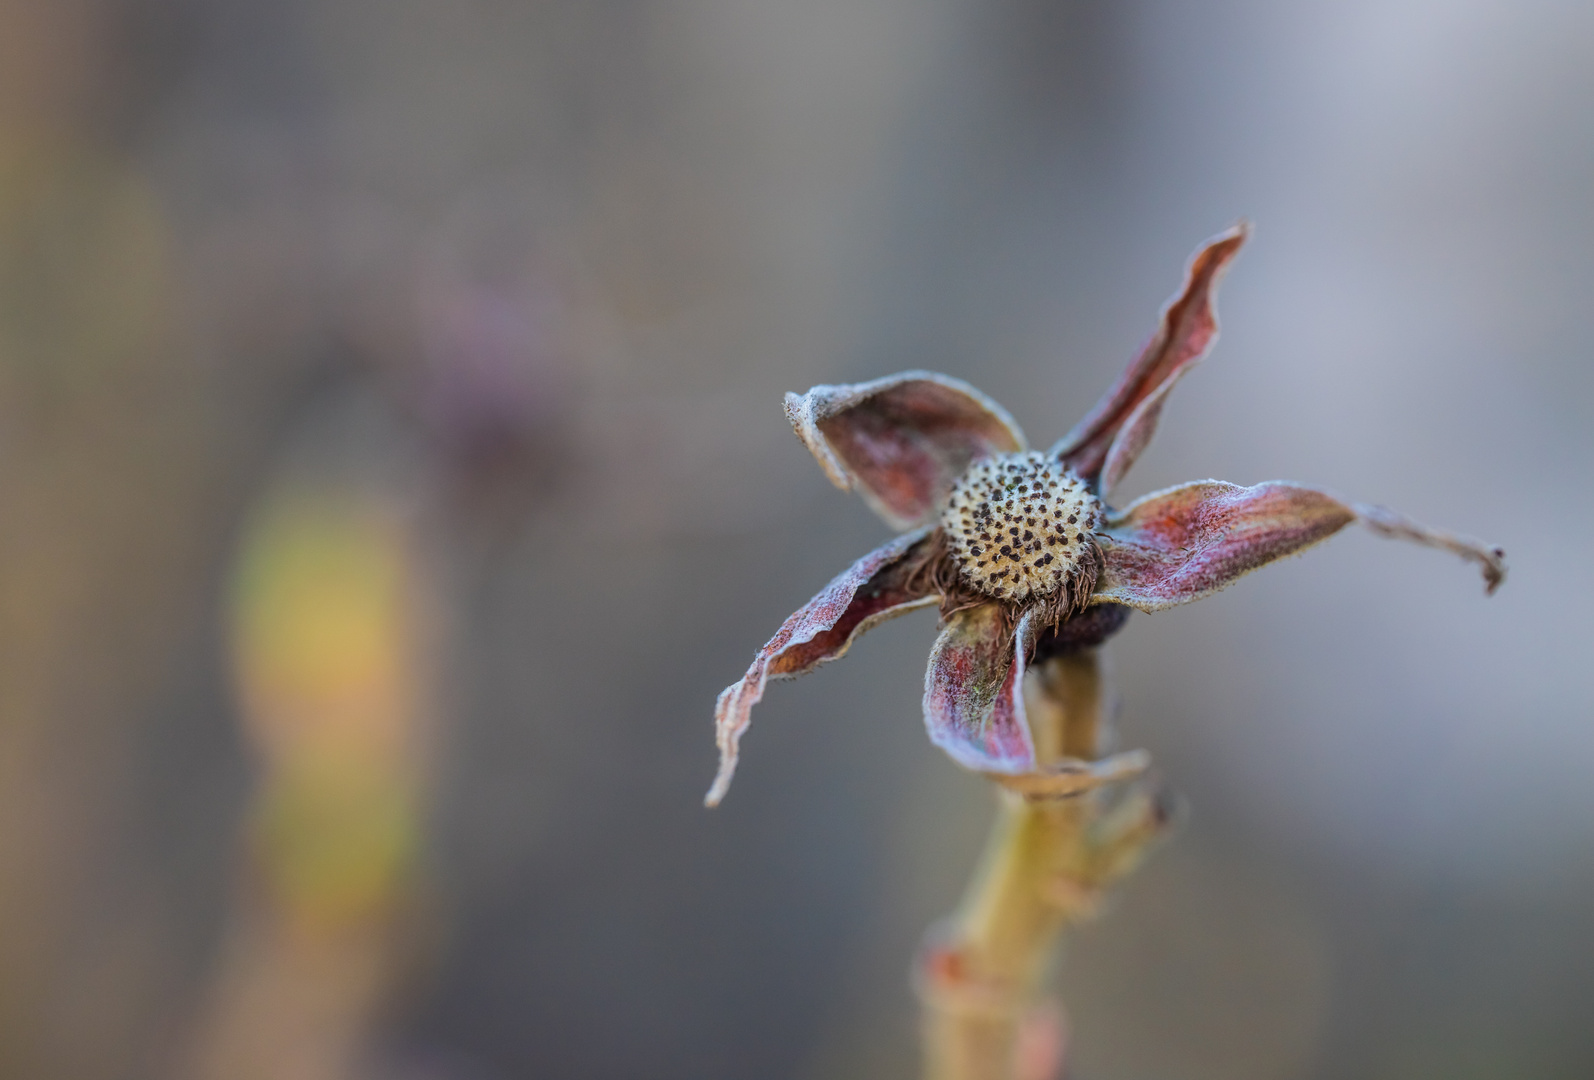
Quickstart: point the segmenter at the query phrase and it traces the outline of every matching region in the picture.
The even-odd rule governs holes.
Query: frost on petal
[[[886,619],[938,601],[916,556],[929,533],[927,528],[898,537],[860,559],[781,625],[776,634],[758,653],[743,678],[720,693],[716,707],[716,736],[720,754],[719,771],[704,803],[715,807],[727,792],[737,763],[739,739],[749,725],[751,708],[761,699],[767,680],[796,677],[845,654],[855,637]]]
[[[972,770],[1000,774],[1029,774],[1036,769],[1035,753],[1023,702],[1022,685],[1025,668],[1037,631],[1034,613],[1026,610],[1014,628],[1009,626],[1003,604],[987,603],[957,611],[947,618],[929,657],[924,698],[925,721],[931,740],[959,764]]]
[[[903,529],[926,523],[937,513],[955,481],[974,459],[1025,450],[1024,435],[1002,407],[963,381],[930,372],[910,371],[861,384],[816,386],[803,395],[787,394],[786,411],[794,429],[838,488],[855,488],[892,527]]]
[[[1051,450],[1079,476],[1096,484],[1104,495],[1124,476],[1153,436],[1164,403],[1175,382],[1210,350],[1218,331],[1214,297],[1220,279],[1248,236],[1249,226],[1242,223],[1209,240],[1191,259],[1182,290],[1164,307],[1158,329],[1141,353],[1086,417]]]
[[[1220,589],[1247,572],[1327,538],[1357,518],[1353,510],[1337,500],[1313,489],[1273,481],[1248,488],[1216,481],[1200,481],[1148,495],[1109,520],[1101,535],[1105,563],[1094,600],[1123,603],[1147,612],[1198,599]]]
[[[1093,601],[1125,604],[1149,612],[1196,600],[1223,588],[1244,574],[1323,540],[1358,519],[1377,533],[1449,550],[1481,564],[1489,592],[1504,578],[1503,553],[1473,541],[1427,528],[1383,508],[1348,502],[1316,489],[1278,481],[1246,487],[1215,481],[1200,481],[1148,495],[1110,519],[1100,535],[1105,564]]]

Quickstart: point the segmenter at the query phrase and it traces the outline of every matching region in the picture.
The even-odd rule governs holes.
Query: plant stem
[[[1145,786],[1126,792],[1095,791],[1060,799],[1027,799],[1005,791],[987,848],[958,913],[926,949],[918,979],[925,1005],[925,1077],[929,1080],[1033,1080],[1056,1076],[1061,1064],[1061,1030],[1039,1039],[1022,1039],[1054,945],[1062,929],[1092,915],[1102,888],[1129,870],[1168,819],[1163,799]],[[1095,649],[1045,660],[1028,674],[1024,693],[1039,762],[1043,767],[1068,758],[1095,760],[1104,741],[1102,677]]]

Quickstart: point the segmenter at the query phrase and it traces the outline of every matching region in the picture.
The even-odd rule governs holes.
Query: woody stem
[[[949,928],[926,948],[919,979],[924,1002],[925,1077],[929,1080],[1035,1080],[1057,1075],[1062,1037],[1058,1020],[1047,1029],[1045,1015],[1030,1016],[1053,947],[1062,929],[1088,915],[1099,887],[1127,866],[1123,858],[1106,858],[1101,842],[1102,804],[1091,795],[1030,801],[1005,791],[983,859]],[[1102,733],[1102,681],[1095,649],[1044,661],[1027,676],[1024,695],[1041,766],[1065,757],[1095,759]],[[1129,842],[1137,852],[1150,834],[1143,829],[1114,827],[1110,846],[1116,854]]]

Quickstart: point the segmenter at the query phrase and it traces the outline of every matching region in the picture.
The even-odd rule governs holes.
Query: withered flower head
[[[959,379],[923,371],[906,372],[861,384],[813,387],[806,395],[787,394],[785,410],[796,432],[837,487],[856,490],[900,535],[856,562],[784,623],[741,679],[720,694],[715,715],[721,767],[705,802],[716,806],[730,784],[743,732],[768,680],[796,676],[843,655],[857,635],[887,619],[922,606],[940,605],[941,625],[925,677],[924,714],[930,738],[957,762],[1030,794],[1067,794],[1143,769],[1141,753],[1039,768],[1024,711],[1022,680],[1035,656],[1098,643],[1123,625],[1130,608],[1150,612],[1203,598],[1256,568],[1321,541],[1354,521],[1384,535],[1448,550],[1479,564],[1490,594],[1505,577],[1503,551],[1423,526],[1387,509],[1351,502],[1316,488],[1277,480],[1246,487],[1207,479],[1152,493],[1115,512],[1104,501],[1150,441],[1170,389],[1210,348],[1218,333],[1213,299],[1218,282],[1248,236],[1243,223],[1206,242],[1190,262],[1183,289],[1165,306],[1158,329],[1137,359],[1083,420],[1046,453],[1028,450],[1023,434],[1002,407]]]

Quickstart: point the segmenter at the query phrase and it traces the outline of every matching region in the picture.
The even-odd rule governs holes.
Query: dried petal
[[[715,807],[727,792],[737,763],[739,739],[749,725],[751,708],[762,698],[767,680],[796,677],[845,654],[854,638],[886,619],[938,601],[916,555],[931,530],[923,529],[896,538],[862,558],[830,582],[816,597],[786,620],[773,638],[759,651],[744,677],[721,693],[716,704],[716,734],[720,755],[719,771],[704,803]]]
[[[1062,798],[1139,775],[1150,766],[1145,751],[1130,751],[1094,761],[1067,758],[1038,767],[1022,691],[1024,677],[1042,620],[1038,608],[1022,611],[1014,628],[1009,626],[1006,605],[993,602],[959,610],[947,617],[929,659],[924,700],[925,721],[931,740],[961,766],[985,774],[1030,799]]]
[[[1021,451],[1026,445],[1021,430],[1002,407],[961,380],[929,372],[911,371],[860,384],[815,386],[806,395],[787,394],[785,410],[795,430],[838,488],[855,488],[892,527],[904,529],[927,523],[937,513],[958,476],[976,459]]]
[[[1449,550],[1481,564],[1490,593],[1504,577],[1503,552],[1460,537],[1432,530],[1383,508],[1348,502],[1316,489],[1274,480],[1248,488],[1216,481],[1200,481],[1148,495],[1111,518],[1100,535],[1105,564],[1093,601],[1122,603],[1149,612],[1196,600],[1223,588],[1247,572],[1321,541],[1358,519],[1378,533]]]
[[[1183,288],[1164,308],[1157,331],[1138,357],[1084,419],[1051,450],[1080,476],[1097,484],[1097,489],[1104,495],[1124,476],[1153,436],[1164,401],[1178,379],[1209,351],[1219,332],[1214,303],[1218,282],[1249,234],[1249,226],[1243,222],[1208,241],[1190,260]]]
[[[1033,610],[1025,610],[1015,627],[1009,628],[1004,604],[988,603],[957,611],[947,618],[929,657],[924,698],[925,721],[930,738],[960,765],[976,771],[1003,774],[1033,773],[1036,765],[1034,748],[1026,717],[1022,691],[1023,674],[1038,630]]]

